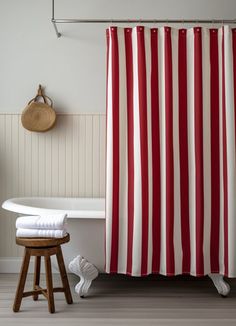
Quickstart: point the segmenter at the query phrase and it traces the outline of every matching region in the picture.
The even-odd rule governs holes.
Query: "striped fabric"
[[[150,29],[146,27],[124,28],[111,27],[107,32],[107,163],[106,196],[106,273],[121,273],[138,276],[154,273],[173,275],[187,273],[198,277],[210,273],[219,273],[231,277],[236,277],[236,171],[235,167],[236,141],[235,115],[236,95],[236,30],[225,26],[218,29],[195,28],[189,29],[175,29],[168,27]]]

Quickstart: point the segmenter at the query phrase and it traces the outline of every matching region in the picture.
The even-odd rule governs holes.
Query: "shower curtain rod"
[[[55,18],[54,15],[55,11],[55,7],[54,0],[52,0],[52,17],[51,21],[54,27],[56,34],[58,38],[61,37],[61,33],[58,31],[57,24],[65,23],[69,23],[92,24],[105,24],[107,23],[112,24],[116,23],[120,24],[125,23],[131,24],[136,23],[151,23],[156,24],[154,23],[179,24],[214,24],[236,24],[236,19],[63,19]]]
[[[222,19],[224,20],[216,19],[209,20],[203,19],[193,19],[195,20],[189,19],[180,20],[176,19],[58,19],[52,18],[51,22],[52,21],[57,37],[61,37],[61,33],[59,32],[56,24],[67,23],[71,23],[92,24],[104,24],[108,23],[112,24],[121,23],[119,24],[126,23],[154,23],[181,24],[179,23],[186,24],[236,24],[236,19],[228,20]]]

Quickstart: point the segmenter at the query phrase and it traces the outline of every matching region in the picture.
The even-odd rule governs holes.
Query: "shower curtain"
[[[236,171],[235,167],[236,139],[235,115],[236,111],[236,30],[226,26],[216,29],[210,29],[199,27],[188,29],[177,29],[166,27],[152,29],[142,26],[131,29],[112,27],[107,30],[107,149],[106,180],[106,273],[121,273],[138,276],[154,273],[173,275],[187,273],[198,277],[210,273],[219,273],[231,277],[236,277]]]

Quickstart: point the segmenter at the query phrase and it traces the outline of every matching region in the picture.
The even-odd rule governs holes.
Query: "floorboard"
[[[67,305],[61,293],[55,293],[55,301],[56,313],[51,315],[47,310],[47,302],[41,295],[39,301],[35,302],[30,298],[23,298],[20,313],[12,313],[12,305],[15,293],[18,275],[14,274],[0,274],[0,325],[14,325],[21,326],[29,325],[58,326],[62,325],[66,326],[119,325],[143,325],[147,326],[152,325],[162,326],[177,325],[205,326],[213,325],[220,326],[236,325],[236,280],[229,280],[231,287],[231,292],[228,298],[223,298],[219,296],[211,281],[207,277],[203,278],[183,277],[184,276],[169,278],[152,276],[144,278],[134,278],[117,275],[100,275],[98,279],[94,281],[88,297],[83,299],[79,298],[74,292],[73,287],[79,279],[72,275],[69,276],[74,303],[73,305]],[[33,277],[29,275],[27,281],[26,288],[31,290]],[[59,275],[53,275],[54,286],[60,286]],[[41,284],[45,287],[45,279],[43,275]]]

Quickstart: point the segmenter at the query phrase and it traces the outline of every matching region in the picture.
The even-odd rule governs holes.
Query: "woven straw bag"
[[[51,99],[47,96],[43,94],[43,90],[40,84],[37,95],[31,100],[23,111],[21,117],[21,121],[24,128],[30,131],[39,132],[44,132],[52,129],[55,124],[56,120],[56,113],[53,108],[53,103]],[[43,99],[43,102],[38,102],[39,97]]]

